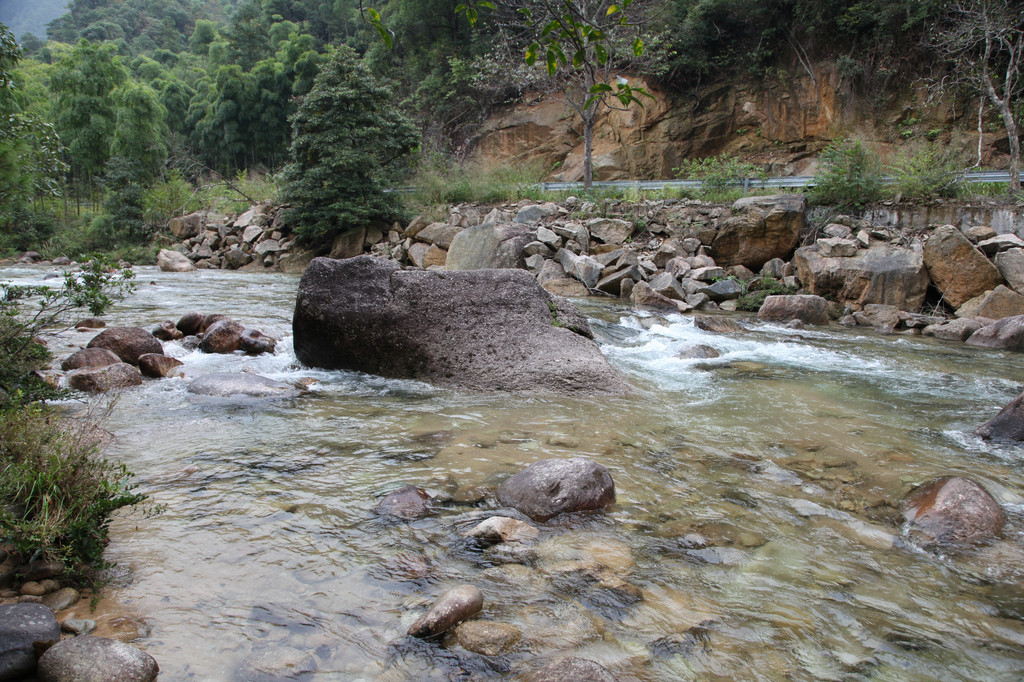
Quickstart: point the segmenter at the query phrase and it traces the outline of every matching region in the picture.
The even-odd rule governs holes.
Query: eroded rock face
[[[545,521],[561,513],[602,509],[615,502],[615,489],[613,480],[605,467],[586,458],[579,457],[568,459],[549,459],[535,462],[506,480],[499,486],[497,494],[499,502],[503,505],[514,508],[537,521]]]
[[[977,429],[975,433],[984,439],[1020,441],[1024,440],[1024,395],[1023,393],[1005,406],[1001,410],[994,418]]]
[[[758,317],[766,321],[787,322],[794,320],[798,320],[806,324],[819,325],[825,325],[829,324],[828,311],[828,302],[822,297],[811,295],[773,295],[767,297],[758,312]]]
[[[831,295],[835,300],[859,307],[869,304],[893,305],[902,310],[914,311],[920,308],[925,299],[929,278],[921,255],[912,250],[874,242],[868,249],[861,250],[853,257],[825,257],[817,245],[799,248],[795,252],[793,262],[801,282],[808,293],[822,296]]]
[[[134,386],[141,385],[142,381],[141,373],[135,366],[121,362],[106,366],[81,368],[68,373],[67,378],[68,383],[71,387],[84,392],[97,393]]]
[[[998,536],[1005,522],[1005,515],[1001,507],[984,488],[972,480],[961,477],[942,477],[915,490],[908,498],[905,504],[905,516],[911,532],[923,538],[926,543],[951,544],[967,544],[985,541]]]
[[[43,604],[29,603],[0,605],[0,680],[16,680],[31,674],[36,670],[37,658],[34,643],[53,643],[60,640],[60,626],[53,612]]]
[[[471,617],[480,611],[483,606],[483,595],[477,587],[468,584],[456,587],[443,594],[434,604],[429,611],[416,621],[407,631],[410,636],[422,638],[436,636],[442,634],[461,622]]]
[[[1002,283],[1003,279],[997,267],[955,227],[951,225],[945,225],[936,229],[925,244],[923,258],[929,274],[936,287],[942,292],[945,299],[953,308],[958,308],[969,300],[990,290]]]
[[[550,295],[524,270],[481,270],[465,272],[401,271],[397,264],[364,256],[346,260],[314,259],[300,282],[293,322],[295,355],[308,366],[363,371],[388,377],[416,379],[474,390],[604,393],[625,393],[629,387],[610,367],[595,343],[582,332],[579,313],[567,320],[573,306]]]
[[[137,364],[139,356],[148,353],[163,353],[162,343],[148,331],[137,327],[113,327],[104,330],[90,341],[86,348],[104,348],[114,353],[124,362],[132,365]]]
[[[39,660],[39,682],[78,682],[96,680],[107,682],[152,682],[157,679],[160,667],[152,656],[134,647],[116,640],[93,636],[82,636],[61,641],[46,651]]]
[[[732,217],[725,220],[720,227],[711,245],[711,255],[719,266],[743,265],[755,271],[760,270],[765,263],[775,258],[787,259],[796,247],[805,222],[806,199],[799,195],[779,195],[767,197],[745,197],[735,202],[732,207]]]

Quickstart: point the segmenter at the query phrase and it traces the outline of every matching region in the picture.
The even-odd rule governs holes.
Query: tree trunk
[[[582,115],[584,127],[584,157],[583,176],[584,188],[588,190],[592,187],[593,176],[592,165],[592,146],[593,134],[596,121],[596,111],[592,110]]]
[[[1021,189],[1020,174],[1020,156],[1021,152],[1017,126],[1011,109],[1008,102],[1005,100],[1001,102],[999,107],[1008,136],[1009,149],[1010,155],[1010,166],[1009,171],[1010,175],[1009,188],[1010,192],[1019,192]]]

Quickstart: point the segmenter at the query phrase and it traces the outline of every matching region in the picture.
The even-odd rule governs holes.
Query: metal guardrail
[[[668,188],[679,188],[700,189],[704,183],[698,179],[675,179],[671,180],[653,180],[593,181],[592,188],[607,188],[634,189],[639,191],[662,190]],[[798,188],[814,186],[814,176],[788,176],[769,178],[744,178],[731,184],[738,187],[742,186],[745,192],[755,189],[772,188]],[[971,171],[963,174],[963,181],[969,183],[990,183],[1009,182],[1009,171]],[[556,192],[580,190],[584,188],[583,182],[541,182],[534,185],[542,191]],[[384,191],[396,193],[411,193],[417,191],[413,188],[392,188]],[[895,182],[895,178],[885,177],[881,181],[886,184]]]

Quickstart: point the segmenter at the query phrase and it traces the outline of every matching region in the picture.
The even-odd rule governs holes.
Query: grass
[[[796,293],[798,287],[787,286],[782,282],[770,277],[760,277],[745,283],[745,293],[737,301],[737,310],[752,312],[757,312],[768,296],[773,295],[790,295]]]

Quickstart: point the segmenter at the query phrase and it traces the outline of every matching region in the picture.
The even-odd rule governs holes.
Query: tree
[[[583,123],[584,151],[583,183],[587,189],[592,185],[592,152],[593,132],[597,117],[602,107],[624,109],[635,103],[641,104],[640,97],[652,97],[642,88],[632,87],[624,77],[614,75],[627,59],[640,57],[645,49],[640,33],[640,25],[626,14],[634,0],[498,0],[507,18],[512,10],[519,17],[518,22],[505,18],[505,24],[512,32],[525,29],[529,43],[523,60],[531,67],[539,60]],[[475,23],[479,8],[495,8],[494,4],[486,0],[475,5],[461,5],[456,10],[465,12],[471,23]]]
[[[932,45],[953,65],[949,76],[933,84],[936,90],[942,92],[965,87],[983,94],[999,112],[1008,136],[1010,159],[1010,191],[1020,191],[1020,145],[1016,118],[1019,99],[1024,93],[1024,5],[1014,0],[954,0],[950,5],[944,23],[932,33]]]
[[[292,119],[291,163],[284,169],[282,198],[293,206],[286,217],[306,240],[325,240],[376,219],[394,219],[396,202],[383,192],[393,172],[418,143],[418,130],[394,107],[390,91],[373,77],[351,49],[342,47],[323,67]]]

